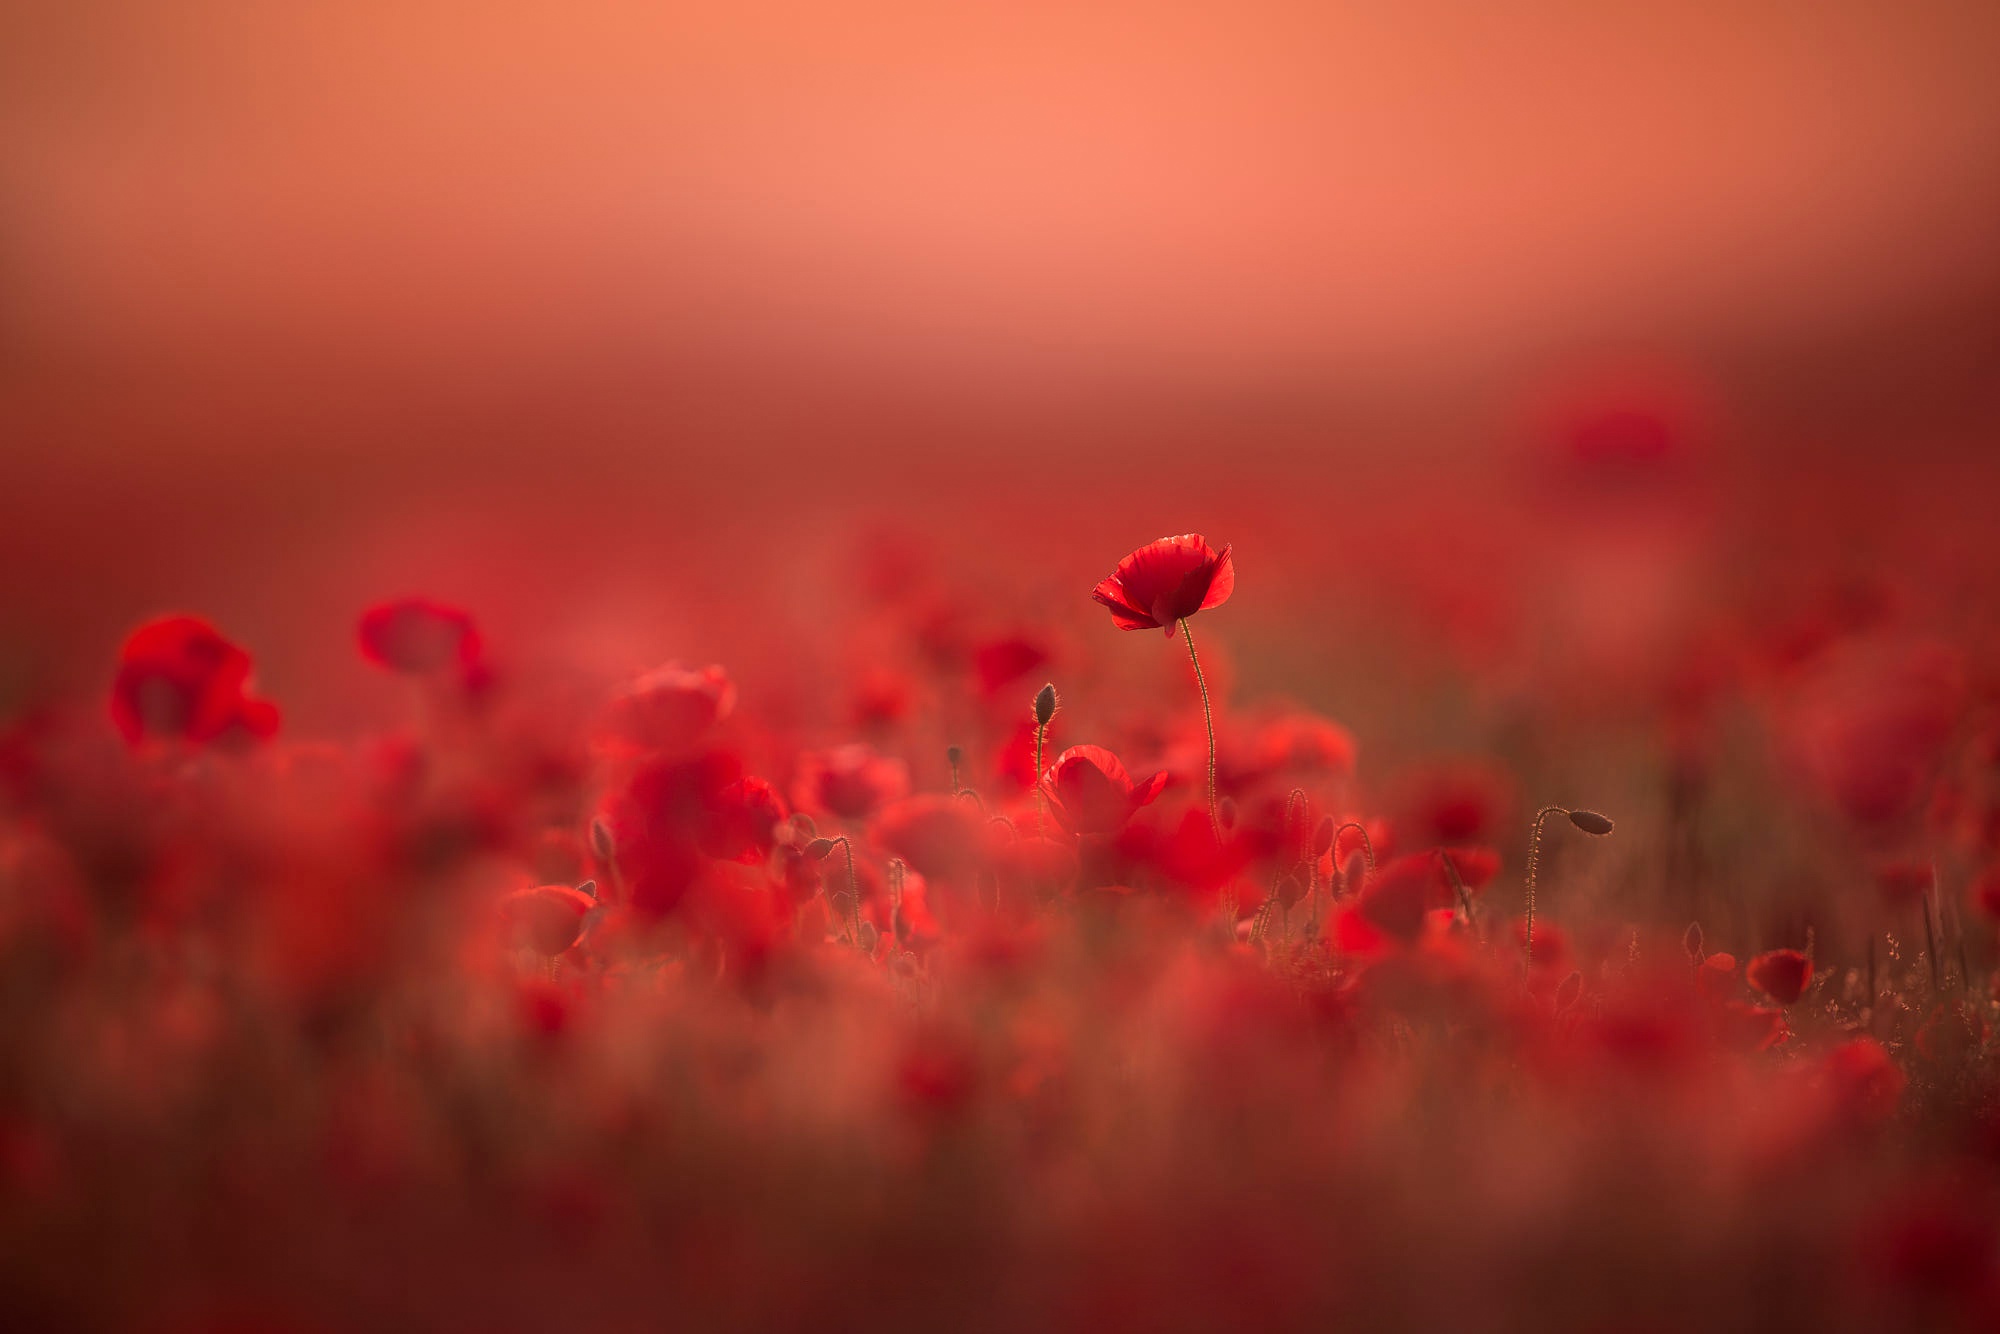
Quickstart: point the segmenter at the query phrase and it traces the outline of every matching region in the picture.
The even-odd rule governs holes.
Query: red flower
[[[1760,954],[1751,960],[1746,970],[1746,977],[1752,985],[1781,1005],[1790,1005],[1797,1001],[1811,979],[1812,965],[1804,954],[1795,950],[1781,949]]]
[[[887,806],[873,828],[874,840],[899,857],[922,876],[942,881],[962,881],[970,878],[982,858],[982,820],[977,810],[967,801],[933,793],[916,795]]]
[[[612,702],[606,718],[606,730],[613,739],[647,750],[670,750],[687,746],[733,710],[737,692],[721,666],[712,665],[697,671],[671,662],[640,677]]]
[[[551,884],[514,891],[501,900],[500,911],[517,944],[551,959],[563,953],[576,943],[582,932],[585,917],[597,906],[597,901],[589,895],[568,886]]]
[[[846,820],[865,820],[884,804],[904,796],[909,790],[908,770],[902,761],[881,756],[866,746],[851,744],[829,751],[801,754],[792,790],[795,803],[802,808],[829,813]]]
[[[1096,586],[1092,597],[1110,610],[1118,627],[1127,630],[1162,628],[1171,637],[1181,619],[1224,603],[1233,591],[1235,576],[1228,545],[1216,553],[1201,535],[1187,534],[1158,540],[1131,553],[1120,562],[1114,574]]]
[[[782,801],[769,782],[757,777],[745,777],[732,782],[715,795],[699,832],[702,851],[711,857],[751,865],[762,864],[776,845],[776,828],[787,815]]]
[[[263,740],[276,732],[279,717],[274,705],[245,696],[253,664],[248,652],[224,639],[209,623],[191,616],[170,616],[151,622],[132,633],[121,650],[110,702],[111,719],[127,741],[135,745],[150,735],[202,743],[240,734]]]
[[[386,669],[411,674],[430,674],[454,665],[469,669],[478,662],[481,644],[471,617],[464,611],[426,599],[410,598],[382,603],[365,611],[359,623],[359,644],[365,658]]]
[[[1110,751],[1089,744],[1066,749],[1044,774],[1041,785],[1058,822],[1072,834],[1114,834],[1123,828],[1137,810],[1153,802],[1167,783],[1167,774],[1161,771],[1136,787],[1121,762]]]

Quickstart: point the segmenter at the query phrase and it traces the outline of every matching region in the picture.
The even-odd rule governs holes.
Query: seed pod
[[[1038,692],[1033,701],[1034,718],[1038,727],[1046,727],[1052,719],[1058,709],[1058,700],[1056,690],[1052,683],[1047,683]]]
[[[1558,987],[1555,998],[1555,1011],[1559,1014],[1573,1006],[1580,997],[1583,979],[1580,971],[1572,971]]]
[[[1607,817],[1596,812],[1585,810],[1568,811],[1568,817],[1573,825],[1584,832],[1596,836],[1609,835],[1613,830],[1613,822]]]
[[[1336,823],[1331,815],[1322,819],[1315,832],[1312,847],[1314,858],[1326,855],[1332,849],[1336,833]]]
[[[1703,945],[1703,933],[1699,923],[1694,921],[1686,930],[1683,941],[1684,948],[1692,964],[1699,966],[1704,958]]]
[[[1218,803],[1217,814],[1218,821],[1224,830],[1234,829],[1237,819],[1237,805],[1233,798],[1225,797]]]
[[[817,860],[822,860],[830,855],[835,845],[833,840],[825,838],[814,838],[804,849],[805,855]]]

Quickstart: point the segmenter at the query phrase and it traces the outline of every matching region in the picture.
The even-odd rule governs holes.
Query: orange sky
[[[2000,8],[1990,3],[1389,3],[1073,4],[799,3],[478,5],[72,1],[10,7],[0,22],[0,334],[14,353],[4,388],[48,406],[84,380],[132,403],[282,386],[338,398],[334,385],[481,387],[526,374],[589,394],[597,376],[840,385],[843,393],[975,403],[1078,396],[1110,405],[1169,394],[1399,400],[1482,390],[1582,346],[1636,344],[1694,356],[1811,354],[1907,322],[1984,320],[2000,287]]]

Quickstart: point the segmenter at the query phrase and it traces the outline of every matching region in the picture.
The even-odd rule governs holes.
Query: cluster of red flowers
[[[2000,939],[2000,661],[1862,619],[1741,642],[1720,663],[1704,630],[1647,718],[1669,757],[1666,797],[1631,783],[1545,794],[1550,765],[1422,754],[1372,776],[1349,727],[1304,707],[1236,704],[1225,615],[1236,581],[1231,550],[1185,534],[1138,548],[1092,594],[1120,630],[1159,629],[1183,642],[1126,678],[1083,661],[1116,652],[1100,616],[978,636],[905,582],[886,580],[866,612],[889,645],[852,681],[853,725],[775,720],[722,666],[660,665],[578,710],[518,687],[465,610],[412,598],[361,615],[360,656],[415,683],[413,716],[391,735],[341,743],[280,737],[278,709],[251,693],[251,654],[200,619],[169,616],[134,631],[116,660],[109,719],[50,707],[15,722],[0,745],[0,1296],[12,1328],[268,1329],[910,1326],[914,1328],[1395,1327],[1994,1327],[2000,1320],[2000,1076],[1992,1057]],[[1764,762],[1731,751],[1745,711],[1769,743]]]

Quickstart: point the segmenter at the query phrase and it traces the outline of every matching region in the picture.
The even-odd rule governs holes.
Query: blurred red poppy
[[[201,744],[239,735],[261,740],[275,734],[279,719],[275,705],[246,697],[253,664],[248,652],[223,638],[209,623],[193,616],[175,615],[156,620],[137,629],[122,646],[109,704],[112,720],[124,739],[135,745],[148,738],[173,738]]]
[[[1100,746],[1085,745],[1068,748],[1045,772],[1041,785],[1057,821],[1073,835],[1114,834],[1124,826],[1137,811],[1155,800],[1168,781],[1166,772],[1155,773],[1143,783],[1135,785],[1117,756]]]
[[[1127,630],[1163,628],[1171,638],[1180,620],[1224,603],[1233,591],[1235,575],[1228,545],[1216,552],[1200,534],[1185,534],[1157,540],[1133,552],[1121,561],[1113,575],[1097,585],[1092,596],[1109,610],[1119,628]]]
[[[1753,986],[1781,1005],[1796,1003],[1812,977],[1812,965],[1803,953],[1788,948],[1761,953],[1751,960],[1746,969],[1746,977]]]
[[[454,666],[468,669],[478,662],[482,645],[470,614],[462,610],[424,598],[406,598],[375,605],[362,614],[358,632],[363,657],[385,669],[424,676]]]
[[[907,766],[900,760],[881,756],[865,745],[852,744],[821,752],[810,752],[800,755],[791,793],[797,806],[854,821],[865,820],[886,803],[906,795],[910,786]]]
[[[737,691],[722,667],[713,665],[697,670],[672,662],[642,675],[612,701],[605,719],[605,731],[610,740],[647,750],[671,750],[689,745],[733,710]]]

